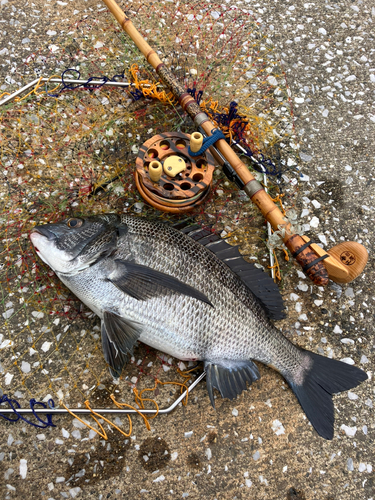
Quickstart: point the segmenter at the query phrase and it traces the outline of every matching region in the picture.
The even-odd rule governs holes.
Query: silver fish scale
[[[266,318],[265,312],[248,288],[244,285],[237,275],[230,270],[227,265],[220,260],[210,251],[184,234],[165,224],[152,222],[136,217],[121,215],[121,221],[128,226],[131,236],[119,252],[126,258],[126,252],[136,253],[142,264],[172,275],[205,293],[211,291],[210,281],[203,277],[202,273],[209,277],[213,277],[232,292],[248,307],[252,309],[257,319]]]
[[[119,242],[116,258],[133,259],[138,263],[173,276],[202,292],[209,298],[214,307],[208,305],[195,299],[177,294],[145,301],[139,301],[129,298],[122,298],[123,308],[122,314],[145,325],[141,338],[145,343],[182,359],[230,359],[234,360],[255,359],[274,366],[283,371],[290,371],[301,362],[301,352],[286,339],[268,320],[261,306],[241,280],[221,261],[210,251],[189,237],[166,224],[151,222],[145,219],[132,216],[122,215],[120,221],[128,227],[128,232]]]

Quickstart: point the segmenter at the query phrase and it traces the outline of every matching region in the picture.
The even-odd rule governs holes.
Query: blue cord
[[[13,399],[9,399],[6,394],[0,397],[0,405],[7,402],[15,414],[17,418],[10,418],[6,416],[0,412],[0,416],[7,420],[7,421],[14,422],[18,421],[20,419],[28,424],[39,428],[54,427],[56,426],[52,422],[52,414],[46,414],[47,422],[43,421],[34,410],[35,405],[40,405],[45,409],[48,407],[42,402],[38,402],[34,399],[30,399],[30,407],[34,416],[42,425],[37,424],[27,419],[23,416],[16,410],[20,409],[20,405],[17,400]],[[55,408],[54,402],[51,398],[48,402],[48,406],[51,408]],[[15,404],[17,407],[16,409]]]
[[[197,90],[194,86],[192,89],[190,88],[187,89],[187,93],[189,93],[197,102],[199,105],[203,95],[203,91],[202,90],[198,91]]]
[[[79,70],[72,68],[68,68],[63,71],[61,77],[62,83],[61,81],[62,89],[58,90],[57,94],[51,94],[46,90],[47,94],[48,96],[53,97],[58,97],[60,93],[67,89],[68,90],[73,90],[82,87],[89,90],[95,90],[100,88],[105,85],[105,83],[113,81],[113,82],[117,81],[116,78],[124,78],[125,74],[124,72],[118,75],[114,75],[111,79],[106,76],[90,77],[83,83],[75,84],[69,84],[64,81],[65,74],[68,72],[71,73],[73,72],[78,73],[76,79],[81,79],[81,74]],[[95,86],[89,85],[90,82],[95,80],[102,80],[102,83]],[[46,82],[46,88],[47,89],[48,82]]]
[[[190,156],[194,157],[198,156],[202,154],[211,146],[218,141],[218,140],[223,139],[225,140],[225,136],[221,130],[219,129],[213,129],[211,132],[212,135],[205,138],[203,140],[202,146],[199,151],[195,152],[196,153],[192,152],[189,144],[188,152]]]

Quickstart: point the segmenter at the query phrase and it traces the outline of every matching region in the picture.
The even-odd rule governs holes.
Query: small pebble
[[[25,459],[21,459],[20,462],[20,475],[22,479],[25,479],[27,474],[27,460]]]
[[[342,358],[341,361],[346,363],[350,365],[354,365],[355,363],[353,359],[349,357],[345,358]]]
[[[316,228],[319,226],[319,219],[317,217],[313,217],[310,222],[311,223],[309,223],[311,227]]]
[[[350,391],[348,391],[348,397],[350,400],[354,400],[358,399],[358,395]]]
[[[356,434],[357,430],[357,427],[353,427],[347,426],[344,424],[342,424],[340,428],[341,429],[344,431],[347,436],[352,437]]]
[[[165,477],[166,476],[162,475],[153,480],[153,482],[160,482],[165,480]]]
[[[277,435],[285,434],[285,429],[283,425],[280,420],[275,419],[272,424],[272,429],[275,433]]]

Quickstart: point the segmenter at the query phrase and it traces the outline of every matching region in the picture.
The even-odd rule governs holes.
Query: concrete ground
[[[301,184],[298,204],[307,235],[329,248],[343,240],[355,240],[365,245],[369,252],[369,261],[363,274],[348,285],[331,284],[324,289],[312,286],[293,265],[287,272],[283,292],[288,311],[288,317],[279,324],[286,335],[300,346],[338,359],[349,358],[368,373],[369,380],[351,391],[334,397],[335,413],[335,438],[326,442],[314,432],[292,393],[277,372],[261,367],[261,380],[234,401],[217,399],[216,412],[211,408],[204,382],[195,389],[189,404],[153,421],[151,432],[147,431],[141,419],[133,418],[133,435],[129,441],[110,429],[107,443],[69,417],[54,417],[56,427],[43,430],[1,420],[0,459],[0,491],[3,498],[78,498],[107,499],[124,498],[255,499],[280,500],[373,500],[375,496],[374,468],[374,386],[373,382],[375,273],[372,250],[374,242],[375,66],[374,24],[375,8],[372,2],[354,1],[281,2],[266,0],[260,3],[252,0],[245,3],[263,25],[282,60],[293,101],[296,131],[300,137],[302,168],[306,178]],[[30,47],[37,47],[46,36],[51,19],[65,21],[64,10],[68,2],[33,2],[0,0],[0,51],[11,42],[28,37]],[[103,7],[97,2],[75,2],[77,19],[88,6],[94,9]],[[0,59],[1,72],[4,82],[10,66]],[[18,61],[25,57],[27,50],[19,43]],[[11,19],[20,19],[20,25],[12,26]]]

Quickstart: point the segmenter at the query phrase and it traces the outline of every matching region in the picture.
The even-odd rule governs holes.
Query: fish
[[[138,340],[177,359],[203,362],[208,393],[212,406],[215,407],[215,389],[224,398],[234,399],[261,377],[256,361],[276,369],[286,380],[316,432],[325,439],[332,439],[334,434],[334,408],[332,395],[353,388],[367,379],[367,373],[355,366],[322,356],[297,346],[288,340],[272,322],[285,316],[282,299],[277,286],[266,273],[244,260],[238,250],[207,229],[179,227],[133,215],[109,213],[79,217],[71,217],[60,222],[36,226],[31,231],[30,238],[37,254],[69,289],[100,318],[103,354],[113,377],[119,378]]]

